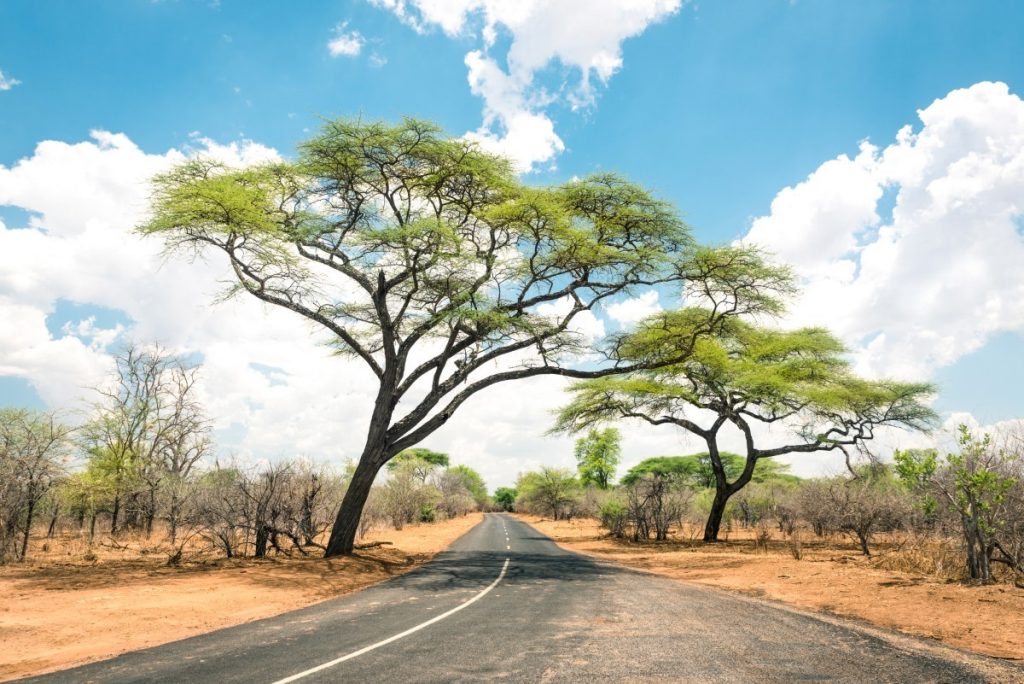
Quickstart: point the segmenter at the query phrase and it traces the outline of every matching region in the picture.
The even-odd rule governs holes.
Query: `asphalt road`
[[[282,682],[440,682],[503,679],[514,681],[863,682],[945,682],[1024,681],[1024,669],[831,618],[820,618],[767,603],[687,585],[595,561],[563,550],[529,526],[507,515],[487,514],[486,519],[431,562],[410,573],[367,590],[275,617],[152,648],[31,680],[41,682]]]

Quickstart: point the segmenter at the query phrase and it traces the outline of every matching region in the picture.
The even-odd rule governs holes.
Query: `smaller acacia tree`
[[[431,474],[437,469],[448,468],[450,460],[448,454],[431,450],[426,448],[412,448],[404,451],[395,456],[387,465],[387,469],[391,472],[401,469],[407,469],[419,479],[421,483],[425,483]]]
[[[609,488],[620,459],[621,451],[621,436],[618,430],[612,426],[603,430],[591,429],[586,436],[577,440],[575,446],[575,455],[581,483],[585,485],[593,485],[600,489],[605,490]]]
[[[714,477],[715,494],[705,528],[704,541],[716,542],[728,499],[751,481],[758,461],[785,454],[840,450],[863,449],[878,427],[891,426],[925,431],[932,426],[936,414],[921,401],[934,391],[930,384],[862,380],[850,371],[841,342],[821,328],[780,331],[734,318],[725,321],[715,333],[700,335],[689,358],[680,363],[618,377],[590,380],[573,385],[574,400],[560,411],[555,430],[574,432],[601,423],[636,417],[653,425],[675,425],[704,440]],[[688,320],[678,312],[667,312],[649,318],[619,344],[622,355],[646,358],[671,351],[673,338],[690,339],[693,333]],[[729,424],[740,432],[745,446],[743,469],[731,480],[718,444],[723,428]],[[792,428],[794,441],[776,446],[762,446],[755,429],[778,424]]]

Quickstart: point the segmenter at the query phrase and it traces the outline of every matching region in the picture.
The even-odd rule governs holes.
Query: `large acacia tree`
[[[572,386],[573,400],[559,414],[555,430],[575,432],[597,424],[633,418],[655,425],[674,425],[704,440],[714,477],[715,495],[704,532],[704,541],[716,541],[727,501],[753,479],[758,461],[786,454],[843,450],[849,462],[850,450],[865,449],[879,427],[889,426],[924,431],[932,425],[936,415],[922,401],[935,390],[928,384],[864,380],[850,371],[842,343],[824,329],[809,328],[787,331],[757,325],[732,317],[711,334],[700,337],[686,360],[621,376],[584,381]],[[620,358],[649,359],[674,355],[672,337],[689,340],[693,322],[672,313],[649,319],[619,343]],[[726,425],[739,430],[745,446],[741,470],[731,475],[719,443]],[[774,435],[767,433],[770,426],[779,426]]]
[[[446,138],[435,126],[411,119],[395,125],[343,121],[327,122],[320,134],[302,145],[296,161],[233,169],[205,159],[195,159],[156,179],[152,216],[140,231],[165,237],[169,246],[222,252],[233,270],[237,291],[289,310],[321,328],[338,351],[363,361],[378,387],[361,454],[329,540],[327,555],[351,553],[361,511],[376,473],[389,459],[435,432],[474,393],[501,382],[542,375],[594,378],[648,366],[648,359],[620,359],[615,338],[599,348],[600,359],[581,367],[578,355],[595,351],[573,323],[579,315],[638,286],[671,286],[700,298],[701,309],[694,311],[694,334],[715,329],[727,317],[776,307],[775,292],[789,287],[789,272],[766,265],[755,251],[744,248],[699,248],[672,208],[639,187],[613,175],[597,175],[556,187],[529,187],[518,180],[507,161],[484,152],[467,140]],[[683,342],[672,356],[681,360],[690,350]]]

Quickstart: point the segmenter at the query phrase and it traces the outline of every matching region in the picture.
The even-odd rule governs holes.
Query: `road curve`
[[[321,682],[440,682],[503,679],[512,681],[861,682],[949,682],[1024,681],[1023,669],[877,630],[797,612],[763,602],[688,585],[596,561],[562,549],[528,525],[504,514],[487,514],[484,521],[427,564],[407,574],[371,588],[292,612],[28,680],[35,682]]]

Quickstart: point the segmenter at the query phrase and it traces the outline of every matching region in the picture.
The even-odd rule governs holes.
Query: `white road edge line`
[[[304,671],[276,681],[272,684],[287,684],[324,670],[406,637],[446,618],[464,609],[482,598],[497,586],[505,576],[510,563],[510,558],[506,558],[498,577],[489,585],[477,594],[465,602],[431,619],[386,639],[330,661]]]

